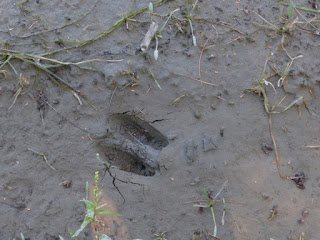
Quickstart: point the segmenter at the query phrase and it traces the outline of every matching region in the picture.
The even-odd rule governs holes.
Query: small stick
[[[294,8],[297,13],[306,21],[305,26],[308,24],[312,27],[316,29],[318,27],[316,27],[312,24],[311,23],[315,18],[316,20],[316,17],[312,19],[309,21],[299,12],[297,8]]]
[[[184,202],[183,204],[197,203],[200,202],[209,202],[206,200],[196,200],[192,201]],[[225,201],[226,203],[235,204],[247,204],[244,202],[240,202],[229,200],[230,201]],[[216,200],[213,201],[217,202],[223,202],[223,200],[221,200],[216,199]]]
[[[280,177],[284,179],[288,179],[288,177],[284,177],[281,172],[280,166],[280,162],[278,150],[277,146],[273,132],[272,123],[272,117],[270,113],[269,114],[269,128],[271,137],[273,142],[275,153],[275,157],[278,173]]]
[[[15,96],[13,101],[9,108],[7,109],[10,110],[12,108],[16,101],[18,97],[21,93],[22,92],[22,88],[20,87],[17,91],[14,96]]]
[[[221,21],[221,25],[222,25],[231,29],[234,31],[235,31],[242,35],[246,35],[244,33],[240,31],[235,28],[234,29],[234,25],[233,27],[232,24],[224,22]]]
[[[197,81],[201,83],[217,87],[217,85],[212,83],[206,82],[199,79],[195,78],[185,75],[173,72],[170,72],[171,74],[179,76],[186,77],[195,81]]]
[[[39,20],[37,20],[29,26],[28,29],[31,29],[35,24],[39,22]]]
[[[217,98],[221,100],[225,101],[227,100],[219,96],[214,96]]]
[[[308,146],[304,146],[305,148],[316,149],[320,149],[320,145],[314,145],[316,146],[310,145],[306,145]]]
[[[213,235],[206,229],[205,229],[207,233],[207,235],[215,239],[220,240],[221,240],[221,239]]]
[[[117,85],[115,85],[115,87],[110,98],[109,105],[110,106],[111,106],[112,100],[116,90],[117,90]]]
[[[275,105],[275,108],[279,106],[280,106],[280,104],[284,101],[287,96],[284,96],[279,102],[279,103]]]
[[[227,45],[243,38],[240,36],[239,36],[234,39],[228,42]]]
[[[44,153],[41,153],[30,148],[27,148],[28,150],[33,152],[43,157],[43,158],[47,164],[52,170],[57,170],[55,168],[50,165],[46,156]]]
[[[178,102],[180,100],[184,97],[187,97],[188,95],[189,94],[184,94],[176,98],[173,102],[174,103]]]
[[[88,131],[80,127],[74,123],[69,119],[61,114],[47,101],[41,100],[46,104],[57,114],[64,120],[65,120],[75,127],[79,129],[84,132],[88,132]]]
[[[199,75],[199,79],[201,79],[201,61],[204,50],[205,52],[206,46],[208,42],[212,36],[214,34],[211,34],[206,41],[203,47],[202,48],[199,59],[198,68],[199,73],[198,73]]]
[[[150,74],[152,78],[155,82],[160,90],[162,90],[162,89],[160,85],[156,79],[154,75],[151,70],[150,68],[149,70]]]

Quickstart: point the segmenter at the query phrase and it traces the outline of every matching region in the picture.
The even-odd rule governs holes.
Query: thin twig
[[[43,158],[47,164],[52,170],[57,170],[55,168],[50,165],[47,158],[45,154],[34,150],[30,148],[27,148],[28,150],[33,152],[43,157]]]
[[[199,73],[198,73],[199,75],[199,79],[203,79],[201,77],[201,61],[204,50],[205,52],[206,46],[207,44],[210,39],[213,35],[214,34],[211,34],[206,41],[202,48],[199,59],[198,68]]]
[[[115,87],[110,98],[109,102],[109,106],[111,106],[112,100],[115,93],[117,89],[117,85],[115,85]]]
[[[184,202],[183,204],[197,203],[200,202],[209,202],[206,200],[194,200],[192,201]],[[226,201],[226,203],[235,204],[247,204],[244,202],[240,202],[229,200],[230,201]],[[215,202],[223,202],[223,200],[220,200],[216,199]]]
[[[14,95],[14,99],[12,103],[8,109],[9,110],[12,108],[16,101],[18,97],[21,93],[22,91],[22,87],[20,87],[16,92]]]
[[[315,146],[311,145],[306,145],[308,146],[304,146],[305,148],[316,149],[320,149],[320,145],[313,145]]]
[[[269,118],[269,127],[270,133],[273,143],[274,147],[275,155],[276,164],[279,176],[284,179],[288,179],[287,175],[285,178],[283,175],[282,175],[280,167],[280,161],[279,156],[278,149],[275,139],[272,126],[272,118],[271,114],[268,114]]]
[[[181,74],[173,72],[170,72],[171,74],[179,76],[186,77],[195,81],[197,81],[201,83],[217,87],[217,85],[212,83],[206,82],[196,78]]]
[[[79,129],[84,132],[88,133],[88,131],[87,130],[80,127],[71,121],[71,120],[64,116],[60,113],[47,101],[41,99],[44,103],[48,105],[57,115],[61,117],[61,119],[65,120],[75,127]]]

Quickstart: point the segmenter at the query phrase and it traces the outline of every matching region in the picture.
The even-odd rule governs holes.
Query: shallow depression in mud
[[[134,115],[126,114],[118,114],[114,116],[120,121],[120,131],[129,135],[129,136],[142,143],[148,145],[157,150],[160,150],[167,146],[168,146],[169,143],[166,137],[159,131],[152,126],[147,122]]]
[[[145,176],[151,176],[160,171],[159,166],[159,157],[162,149],[168,145],[169,143],[165,136],[147,122],[133,115],[128,114],[116,114],[112,116],[111,127],[112,130],[98,141],[98,147],[99,151],[104,153],[105,160],[112,165],[117,167],[121,170],[126,171]]]
[[[115,148],[110,147],[106,147],[104,148],[103,149],[105,158],[111,165],[116,166],[121,170],[134,173],[136,174],[145,176],[145,166],[138,160],[133,157],[135,156],[130,155],[130,154]],[[153,176],[154,174],[150,175]]]

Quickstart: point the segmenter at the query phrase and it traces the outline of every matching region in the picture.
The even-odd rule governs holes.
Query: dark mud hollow
[[[117,114],[113,116],[120,121],[120,131],[123,133],[128,135],[143,144],[148,145],[157,150],[160,150],[167,146],[168,146],[169,143],[167,139],[164,135],[152,126],[147,122],[139,118],[138,116],[125,113],[123,114]]]
[[[101,139],[103,140],[98,141],[98,148],[103,152],[106,157],[106,161],[115,166],[119,167],[120,170],[126,171],[145,176],[152,176],[158,172],[159,172],[159,157],[161,150],[169,144],[169,143],[165,136],[147,122],[133,115],[125,114],[117,114],[112,116],[112,124],[115,129]]]
[[[145,170],[146,168],[141,161],[134,156],[116,147],[105,147],[102,143],[101,147],[104,152],[105,159],[111,164],[111,165],[116,166],[121,170],[145,176],[146,174]],[[155,172],[150,172],[148,176],[153,176]]]

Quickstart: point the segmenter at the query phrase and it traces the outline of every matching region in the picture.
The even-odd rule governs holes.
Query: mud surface
[[[148,50],[141,52],[140,44],[150,25],[151,17],[147,11],[127,20],[108,35],[79,47],[83,42],[104,32],[128,13],[148,6],[149,1],[27,0],[1,0],[0,5],[0,31],[2,63],[13,53],[3,49],[38,55],[29,57],[29,62],[17,58],[27,56],[16,54],[0,71],[0,189],[0,239],[20,239],[21,233],[29,240],[71,239],[68,228],[75,230],[79,228],[85,216],[85,186],[86,182],[93,183],[95,171],[99,171],[103,193],[101,203],[107,209],[120,212],[121,218],[99,217],[100,225],[95,229],[89,226],[80,234],[78,239],[94,239],[97,231],[108,234],[113,240],[136,239],[152,240],[165,231],[165,238],[170,240],[185,239],[213,239],[213,223],[210,208],[198,208],[207,204],[204,190],[213,198],[226,182],[214,205],[218,239],[254,240],[319,239],[320,203],[319,149],[304,146],[319,146],[320,89],[319,84],[319,14],[290,8],[277,1],[199,1],[191,19],[198,46],[194,47],[185,0],[172,0],[154,8],[152,19],[162,27],[171,11],[178,9],[161,32],[158,61],[154,60],[155,40],[151,42]],[[65,62],[79,62],[95,59],[78,65],[69,64],[51,68],[51,77],[36,66],[47,63],[41,56]],[[68,91],[53,81],[57,75],[74,89],[82,104]],[[257,80],[265,90],[270,104],[257,94]],[[316,6],[306,1],[292,1],[311,9]],[[270,27],[263,18],[279,28],[267,29],[256,24]],[[299,55],[303,56],[294,60],[290,69],[285,70],[291,59]],[[285,75],[284,84],[278,88],[278,79]],[[223,198],[227,201],[223,225]],[[270,118],[276,147],[272,139],[269,124]],[[108,164],[117,166],[106,171]],[[266,111],[282,112],[269,115]],[[277,164],[276,151],[280,155]],[[96,153],[106,165],[97,159]],[[279,176],[277,165],[283,178]]]

